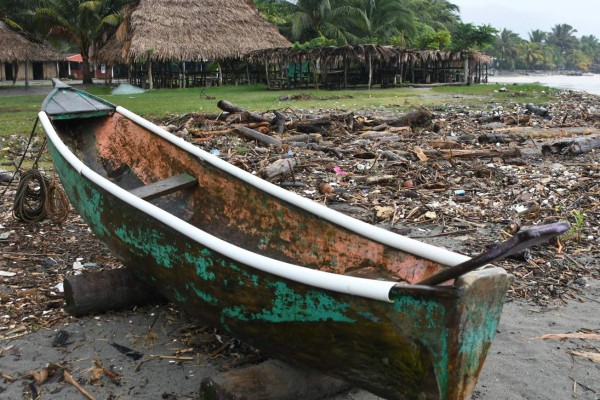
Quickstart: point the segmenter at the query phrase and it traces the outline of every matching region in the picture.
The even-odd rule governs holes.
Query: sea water
[[[506,75],[497,74],[488,78],[489,83],[497,83],[509,85],[515,83],[519,84],[528,83],[538,83],[542,85],[560,89],[583,91],[593,94],[600,95],[600,74],[587,74],[579,76],[565,75],[536,74],[522,75],[507,74]]]

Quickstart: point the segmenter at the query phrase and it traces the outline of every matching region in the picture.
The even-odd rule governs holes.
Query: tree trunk
[[[93,82],[91,70],[91,65],[89,61],[89,57],[84,53],[82,53],[83,65],[83,84],[92,84]]]

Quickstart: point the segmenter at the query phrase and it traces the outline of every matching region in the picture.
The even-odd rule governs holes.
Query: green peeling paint
[[[193,282],[190,282],[185,285],[186,289],[195,291],[196,296],[200,298],[206,302],[214,305],[218,305],[219,304],[219,300],[213,296],[208,293],[201,290],[197,288]]]
[[[211,268],[213,268],[214,264],[212,252],[208,249],[204,249],[200,252],[201,256],[199,257],[194,256],[187,252],[184,253],[184,257],[187,262],[195,266],[196,274],[201,278],[206,281],[214,281],[216,278],[215,273],[210,271]]]
[[[348,304],[339,302],[322,292],[316,291],[310,291],[303,295],[296,293],[283,282],[272,282],[267,285],[273,288],[275,297],[273,301],[271,309],[263,309],[261,312],[255,313],[250,312],[242,305],[235,306],[224,309],[222,313],[223,321],[226,317],[244,321],[258,320],[276,323],[299,322],[311,322],[328,321],[354,323],[355,319],[349,318],[346,313],[350,307]]]
[[[187,301],[187,297],[182,295],[177,289],[173,289],[174,295],[175,300],[180,303],[186,303]]]
[[[139,227],[136,232],[125,226],[122,226],[116,229],[114,233],[120,240],[136,249],[140,250],[146,254],[151,255],[155,260],[157,264],[169,268],[173,268],[172,260],[178,258],[178,252],[176,247],[165,243],[167,241],[164,237],[164,234],[155,230],[150,230],[144,231]]]
[[[443,305],[434,300],[430,300],[420,299],[408,296],[404,296],[395,299],[393,306],[397,314],[405,317],[407,328],[420,328],[416,331],[406,333],[417,338],[430,352],[433,356],[433,364],[438,384],[441,389],[441,393],[445,393],[449,383],[449,370],[448,372],[449,358],[448,350],[449,330],[445,327],[446,315],[446,310]]]
[[[104,199],[101,193],[70,165],[66,161],[50,141],[48,144],[53,161],[58,174],[61,178],[61,182],[72,204],[76,206],[79,213],[88,223],[94,230],[97,235],[111,235],[104,225],[101,216],[105,210],[105,204]]]

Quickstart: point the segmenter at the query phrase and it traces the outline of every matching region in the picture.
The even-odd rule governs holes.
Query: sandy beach
[[[172,355],[175,349],[186,347],[178,340],[177,330],[187,325],[188,321],[171,319],[167,304],[125,312],[99,315],[76,319],[50,330],[42,330],[19,338],[1,341],[0,370],[5,378],[0,385],[0,399],[23,399],[23,392],[29,392],[31,378],[25,378],[29,371],[41,371],[48,363],[68,366],[73,377],[96,399],[197,399],[201,379],[219,371],[227,361],[219,358],[213,360],[207,355],[194,356],[194,360],[181,362],[149,356]],[[598,329],[598,316],[600,312],[600,281],[593,281],[581,290],[580,301],[572,301],[565,307],[542,308],[518,301],[509,302],[506,306],[493,343],[477,385],[473,398],[490,400],[579,399],[597,400],[600,395],[600,365],[571,352],[584,353],[598,347],[598,342],[578,339],[558,340],[540,340],[541,335],[581,332]],[[80,400],[84,398],[81,392],[70,384],[53,378],[38,387],[40,399]],[[331,400],[373,400],[379,398],[356,388],[327,398]],[[90,382],[95,366],[102,366],[120,375],[118,382],[102,375],[96,382]],[[58,330],[68,332],[68,338],[63,347],[51,347]],[[136,360],[114,348],[114,343],[127,347],[140,353],[140,359]],[[151,359],[139,367],[141,359]],[[6,376],[14,378],[14,382],[7,381]]]

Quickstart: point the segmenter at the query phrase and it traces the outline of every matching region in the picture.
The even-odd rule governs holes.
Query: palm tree
[[[523,60],[526,66],[526,72],[533,69],[533,67],[543,61],[544,55],[542,48],[542,44],[535,42],[530,42],[522,41],[520,52]]]
[[[407,2],[409,6],[418,17],[421,22],[431,27],[436,31],[443,29],[449,29],[453,25],[460,21],[460,8],[456,5],[446,0],[408,0]]]
[[[346,43],[346,33],[342,25],[348,18],[348,13],[352,12],[352,8],[347,6],[347,1],[341,0],[298,0],[296,4],[296,11],[292,17],[292,37],[296,40],[305,41],[322,36],[330,39],[334,39],[341,43]]]
[[[587,36],[582,36],[580,40],[580,48],[587,56],[591,58],[593,62],[598,62],[600,59],[600,42],[598,38],[593,35]]]
[[[574,34],[578,31],[568,24],[556,24],[552,29],[547,38],[547,43],[554,45],[560,49],[563,52],[574,49],[578,47],[578,40]]]
[[[347,21],[347,35],[350,43],[374,43],[389,44],[393,37],[400,37],[413,36],[416,31],[416,19],[411,9],[401,0],[353,0],[350,4],[353,9],[347,13],[351,16]]]
[[[514,63],[519,53],[519,44],[523,41],[518,34],[512,31],[505,28],[500,33],[497,38],[496,45],[496,49],[500,57],[500,69],[501,71],[506,64],[511,70],[514,66]]]
[[[539,29],[538,29],[530,31],[529,34],[529,38],[530,42],[535,43],[542,43],[547,39],[548,33]]]
[[[31,33],[33,30],[34,22],[33,24],[32,16],[37,8],[41,6],[44,0],[3,0],[0,4],[0,18],[6,21],[16,27],[22,29]]]
[[[131,0],[47,0],[44,7],[37,9],[34,16],[40,31],[54,38],[66,41],[75,45],[81,53],[83,60],[84,83],[92,83],[89,58],[95,47],[102,38],[106,25],[116,25],[120,19],[117,13],[123,5],[131,3]]]

